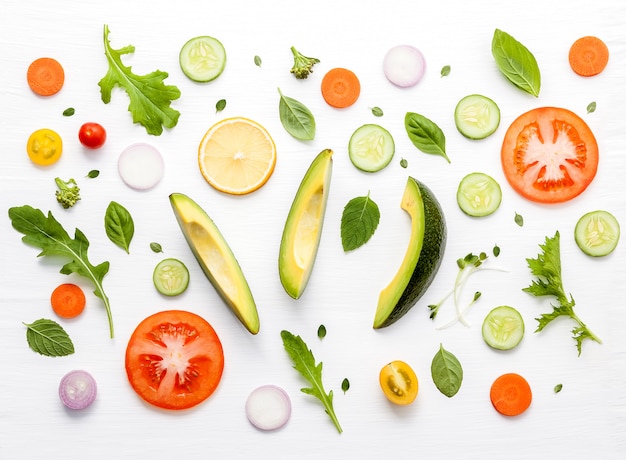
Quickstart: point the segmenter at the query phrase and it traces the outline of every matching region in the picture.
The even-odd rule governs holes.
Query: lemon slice
[[[243,117],[235,117],[221,120],[212,126],[205,134],[200,143],[198,154],[198,161],[201,174],[210,185],[222,192],[235,195],[241,195],[250,193],[258,189],[266,183],[274,171],[276,160],[276,147],[272,138],[266,129],[258,123]]]

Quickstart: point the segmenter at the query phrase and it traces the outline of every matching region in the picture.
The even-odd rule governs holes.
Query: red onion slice
[[[274,385],[263,385],[252,391],[248,397],[245,407],[246,414],[250,422],[259,429],[267,431],[277,429],[286,424],[290,417],[291,413],[291,404],[290,399],[286,391],[279,387]]]
[[[95,379],[87,372],[83,370],[74,370],[65,375],[60,381],[59,390],[59,396],[64,405],[70,409],[77,410],[81,410],[86,408],[95,400],[97,392],[97,387]]]
[[[426,64],[423,54],[415,47],[408,45],[399,45],[390,49],[384,57],[383,66],[384,73],[389,81],[397,86],[405,88],[415,86],[422,78],[425,72]]]

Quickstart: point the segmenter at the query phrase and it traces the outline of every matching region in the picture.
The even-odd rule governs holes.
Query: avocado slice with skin
[[[220,296],[250,333],[257,334],[260,328],[260,323],[257,308],[249,286],[240,266],[231,249],[213,221],[203,209],[194,201],[186,195],[179,193],[172,193],[169,197],[176,219],[191,250],[203,271]]]
[[[407,313],[418,301],[424,294],[434,279],[439,269],[445,250],[447,235],[447,230],[444,214],[438,201],[430,189],[416,179],[408,177],[400,207],[407,212],[411,219],[411,231],[410,240],[403,260],[396,274],[392,280],[380,293],[373,326],[376,329],[386,327],[394,323]]]
[[[292,298],[297,299],[303,294],[312,272],[320,241],[328,196],[332,170],[332,160],[333,150],[325,149],[316,156],[303,178],[294,199],[286,220],[281,240],[279,255],[279,273],[281,282],[285,290]]]

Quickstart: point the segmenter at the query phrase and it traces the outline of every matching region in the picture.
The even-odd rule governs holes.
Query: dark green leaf
[[[156,242],[151,242],[150,244],[150,248],[153,252],[157,253],[161,253],[163,252],[161,244],[160,244]]]
[[[461,365],[457,358],[451,353],[446,350],[440,344],[440,349],[435,355],[431,364],[431,372],[434,383],[441,393],[448,397],[453,397],[459,390],[461,386],[463,378],[463,370]]]
[[[556,386],[555,384],[554,391],[555,393],[559,393],[562,390],[563,386],[562,384],[557,384]]]
[[[514,220],[517,225],[521,227],[524,225],[524,221],[523,216],[519,214],[516,211],[515,215]]]
[[[341,387],[344,393],[344,394],[348,391],[350,387],[350,383],[348,379],[346,378],[344,378],[342,382]]]
[[[403,168],[407,168],[408,164],[408,161],[406,159],[402,158],[400,161],[400,166]]]
[[[316,132],[316,125],[314,117],[310,110],[302,103],[290,97],[284,96],[279,88],[280,99],[279,104],[279,112],[280,120],[284,128],[290,135],[299,140],[313,140]]]
[[[497,257],[499,256],[501,251],[499,246],[496,243],[493,248],[493,254],[496,258]]]
[[[55,357],[66,356],[74,353],[74,346],[69,336],[63,328],[57,322],[47,319],[39,319],[30,324],[22,323],[27,327],[26,334],[28,344],[33,351],[45,356]]]
[[[425,153],[442,156],[450,163],[450,160],[447,155],[445,146],[446,142],[444,133],[437,124],[420,114],[407,112],[405,116],[405,128],[409,138],[415,147]]]
[[[448,76],[450,73],[451,69],[450,65],[447,65],[443,66],[440,73],[442,78],[443,77]]]
[[[318,327],[318,331],[317,332],[318,338],[323,339],[326,335],[326,328],[323,324]]]
[[[528,49],[509,34],[496,28],[492,41],[492,54],[501,73],[513,84],[517,87],[536,97],[539,95],[541,83],[541,74],[536,59]]]
[[[63,116],[69,117],[74,115],[75,113],[75,109],[71,107],[66,109],[63,112]]]
[[[254,62],[256,66],[261,67],[262,63],[262,60],[260,56],[256,55],[254,57]]]
[[[589,103],[587,107],[587,113],[591,113],[595,112],[596,108],[597,105],[595,101],[590,103]]]
[[[106,210],[104,221],[106,234],[110,240],[112,242],[129,253],[129,247],[134,235],[134,222],[128,210],[118,203],[114,201],[111,201]]]
[[[219,100],[218,100],[215,107],[216,109],[216,113],[220,112],[225,109],[227,102],[225,99],[221,99]]]
[[[344,251],[348,251],[356,249],[365,244],[373,235],[379,223],[380,218],[380,214],[378,206],[370,197],[368,192],[368,196],[359,197],[351,199],[344,208],[341,220],[341,238]]]
[[[372,114],[377,117],[381,117],[384,115],[383,110],[379,107],[372,107],[371,110]]]
[[[90,170],[87,175],[88,178],[96,178],[99,176],[100,172],[99,170]]]

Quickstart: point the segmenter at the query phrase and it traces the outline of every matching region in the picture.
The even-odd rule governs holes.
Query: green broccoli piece
[[[320,60],[315,58],[307,57],[301,54],[294,46],[290,47],[294,57],[294,64],[290,71],[298,79],[306,79],[312,71],[314,65],[320,62]]]
[[[58,189],[56,192],[56,196],[57,200],[63,207],[63,208],[67,209],[73,206],[81,199],[80,194],[80,189],[77,184],[74,178],[72,178],[67,181],[64,181],[58,177],[54,179]]]

